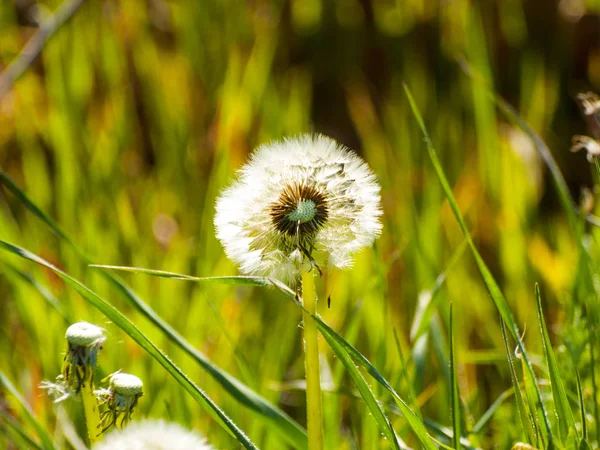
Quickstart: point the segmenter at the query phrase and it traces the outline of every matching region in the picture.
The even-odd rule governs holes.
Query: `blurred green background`
[[[237,274],[215,237],[212,223],[215,199],[258,144],[287,135],[308,132],[326,133],[361,154],[377,174],[382,186],[384,232],[374,247],[360,253],[352,270],[328,272],[319,283],[322,317],[379,368],[402,396],[413,390],[424,416],[439,426],[450,427],[447,315],[449,300],[454,304],[459,383],[468,430],[511,384],[498,317],[468,251],[450,268],[435,313],[418,339],[411,332],[420,307],[463,239],[428,159],[426,148],[404,94],[403,83],[411,87],[480,252],[501,285],[534,359],[543,360],[535,312],[534,282],[540,282],[548,326],[563,368],[578,365],[590,414],[594,413],[585,320],[575,304],[577,249],[545,167],[528,136],[499,115],[485,91],[462,72],[457,61],[464,59],[546,140],[577,200],[583,187],[593,188],[595,176],[583,154],[569,154],[571,136],[587,132],[574,98],[580,92],[600,90],[600,1],[584,0],[400,0],[188,1],[88,0],[48,43],[39,58],[0,101],[0,168],[97,263],[145,267],[201,276]],[[135,417],[162,417],[201,430],[218,449],[238,447],[162,368],[129,338],[53,274],[3,253],[0,257],[0,368],[16,385],[51,434],[68,446],[56,427],[56,410],[37,385],[58,375],[65,347],[64,332],[70,321],[85,320],[106,327],[109,339],[100,357],[100,371],[106,375],[120,368],[143,378],[146,390]],[[300,311],[273,290],[197,284],[126,274],[122,278],[169,323],[212,360],[305,425]],[[140,315],[94,270],[0,183],[0,239],[21,245],[59,266],[111,302],[161,348],[239,424],[261,448],[281,449],[287,446]],[[327,449],[389,448],[339,363],[324,344],[325,420]],[[0,68],[8,66],[36,30],[36,18],[43,18],[61,4],[56,1],[0,0]],[[523,438],[510,396],[483,429],[469,436],[474,447],[507,449]],[[386,406],[398,434],[418,449],[402,416]],[[0,390],[0,411],[19,420],[21,413],[13,398]],[[83,430],[76,403],[66,407],[77,428]],[[25,280],[22,273],[30,274],[47,292]],[[576,395],[572,372],[566,384]],[[374,386],[385,405],[391,400]],[[598,429],[590,420],[590,435]]]

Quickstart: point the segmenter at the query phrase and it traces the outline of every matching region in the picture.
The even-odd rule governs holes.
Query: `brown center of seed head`
[[[277,230],[290,236],[297,236],[301,238],[315,233],[324,225],[327,220],[329,212],[325,196],[315,187],[295,183],[286,186],[282,191],[278,200],[270,205],[269,212],[273,224]]]

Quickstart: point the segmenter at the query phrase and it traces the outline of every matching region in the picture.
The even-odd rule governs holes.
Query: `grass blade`
[[[455,342],[454,329],[453,306],[454,305],[450,304],[449,322],[450,340],[450,361],[451,383],[451,407],[453,430],[453,436],[452,440],[454,449],[460,449],[460,439],[462,434],[461,425],[460,400],[457,376]]]
[[[536,282],[535,288],[538,318],[544,351],[546,355],[550,376],[552,395],[555,405],[559,429],[564,441],[570,438],[574,439],[577,434],[574,417],[571,409],[569,405],[567,395],[557,362],[552,348],[548,332],[543,315],[541,303],[541,296],[539,286]]]
[[[401,448],[400,444],[389,420],[383,411],[380,405],[375,398],[370,388],[367,384],[364,378],[355,365],[350,356],[344,349],[335,339],[328,335],[324,334],[325,339],[342,363],[348,372],[359,392],[377,423],[381,432],[393,445],[397,449]]]
[[[169,373],[198,403],[202,405],[211,416],[226,430],[233,436],[247,449],[253,449],[257,448],[237,425],[195,384],[176,366],[171,362],[169,358],[152,343],[140,330],[115,308],[84,285],[56,267],[38,256],[24,249],[0,240],[0,247],[5,250],[50,269],[85,298],[91,305],[95,307],[117,326],[126,333],[164,367]]]
[[[355,363],[362,367],[381,385],[392,395],[397,404],[412,430],[422,443],[424,448],[428,450],[435,450],[436,448],[432,440],[427,433],[425,426],[421,420],[410,407],[395,391],[387,381],[364,356],[338,334],[334,331],[319,317],[311,314],[310,317],[316,321],[319,330],[328,342],[335,341],[336,345],[331,348],[342,361],[349,355]],[[289,299],[297,306],[305,311],[300,298],[297,298],[296,293],[284,284],[276,280],[270,279],[266,279],[271,285],[276,287]],[[201,282],[206,280],[200,277],[190,277],[185,275],[173,273],[169,273],[170,278],[186,281],[196,281]],[[153,276],[162,276],[161,271],[145,270],[144,269],[142,273]],[[217,279],[224,278],[238,278],[236,277],[216,277]],[[338,356],[337,352],[342,352]]]
[[[21,405],[24,412],[28,420],[31,424],[40,438],[42,447],[45,450],[53,450],[57,448],[47,432],[37,420],[33,413],[32,409],[4,373],[0,370],[0,383],[6,387],[18,401]]]
[[[351,356],[354,363],[362,367],[384,388],[391,394],[400,410],[414,433],[420,441],[423,447],[428,450],[432,450],[436,449],[433,439],[428,434],[426,428],[423,422],[404,400],[396,392],[387,381],[368,360],[349,343],[333,330],[317,315],[311,315],[312,319],[316,321],[319,330],[327,340],[332,339],[336,341],[347,354]],[[291,289],[279,281],[271,279],[271,283],[276,287],[290,300],[297,306],[303,310],[304,308],[301,301]]]
[[[238,401],[255,412],[268,424],[270,429],[276,433],[290,445],[298,450],[305,450],[308,445],[306,431],[287,414],[265,399],[239,380],[214,364],[210,359],[191,344],[163,319],[126,284],[108,271],[101,271],[104,277],[143,315],[155,326],[163,332],[169,339],[186,353],[214,378],[224,389]],[[50,217],[39,208],[28,197],[6,174],[0,171],[0,181],[37,217],[58,237],[68,243],[87,264],[91,264],[92,260],[79,248],[65,231]],[[270,285],[268,280],[258,277],[207,277],[202,281],[217,283],[255,285]],[[160,275],[161,271],[152,271],[154,276],[163,276],[169,278],[177,278],[166,272]],[[184,279],[195,278],[185,275],[178,275]],[[117,270],[119,266],[107,266]]]
[[[416,400],[416,396],[413,383],[409,376],[408,371],[407,362],[404,357],[398,336],[396,328],[394,328],[393,333],[398,354],[401,365],[401,371],[400,375],[404,380],[408,397],[410,404],[414,410],[415,414],[422,420],[422,415],[418,404]]]
[[[4,411],[0,409],[0,436],[3,436],[7,440],[7,444],[11,444],[16,446],[16,448],[23,448],[39,450],[43,450],[41,446],[36,442],[33,437],[28,435],[28,434],[18,422]]]
[[[483,260],[473,241],[472,237],[465,223],[451,188],[442,167],[417,106],[407,85],[404,88],[413,113],[423,134],[429,154],[431,160],[449,204],[473,254],[477,266],[482,276],[484,282],[502,318],[508,327],[510,333],[516,341],[525,363],[525,367],[532,379],[535,380],[535,376],[532,365],[521,340],[519,332],[507,302],[492,274]],[[536,397],[541,409],[546,429],[550,441],[548,446],[553,447],[554,440],[550,424],[546,410],[542,401],[541,394],[535,382]]]
[[[519,382],[513,361],[504,323],[501,318],[501,328],[506,352],[510,370],[512,384],[515,395],[517,410],[523,430],[529,444],[531,444],[536,440],[535,438],[538,434],[537,426],[535,421],[527,409],[521,391]]]
[[[435,310],[438,304],[439,294],[449,272],[462,256],[468,243],[465,240],[453,253],[444,271],[437,277],[434,285],[428,293],[428,300],[425,306],[422,308],[417,307],[417,311],[415,314],[411,328],[410,337],[413,342],[417,340],[428,329]]]
[[[96,268],[121,271],[139,273],[164,278],[188,281],[197,281],[218,284],[245,285],[254,286],[269,286],[270,284],[267,278],[251,276],[231,276],[209,277],[198,277],[180,274],[161,270],[157,270],[125,266],[102,265],[94,264],[90,264],[89,267]]]
[[[580,416],[581,420],[582,436],[582,441],[585,441],[587,444],[588,437],[588,433],[586,415],[583,394],[579,372],[576,370],[577,389],[579,402]]]

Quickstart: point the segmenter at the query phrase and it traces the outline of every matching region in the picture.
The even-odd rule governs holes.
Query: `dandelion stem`
[[[316,323],[311,319],[309,314],[305,312],[303,314],[304,330],[305,352],[306,389],[307,401],[307,426],[308,432],[309,450],[323,450],[322,405],[320,381],[320,367],[318,345],[318,334]],[[314,272],[303,271],[302,278],[303,300],[305,309],[310,313],[316,314],[316,300],[314,276]]]
[[[100,431],[100,416],[97,402],[93,390],[93,386],[91,381],[85,383],[81,388],[80,393],[82,398],[84,409],[86,424],[88,432],[89,440],[91,447],[102,438]]]

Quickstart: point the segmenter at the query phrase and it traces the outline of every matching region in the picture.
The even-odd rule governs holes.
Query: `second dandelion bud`
[[[296,283],[307,266],[344,268],[350,266],[354,254],[363,247],[371,245],[381,230],[380,188],[373,173],[361,158],[332,139],[322,135],[304,135],[258,147],[248,163],[240,170],[238,180],[221,194],[217,202],[215,221],[216,230],[228,256],[239,265],[243,273],[272,277],[283,281]]]

